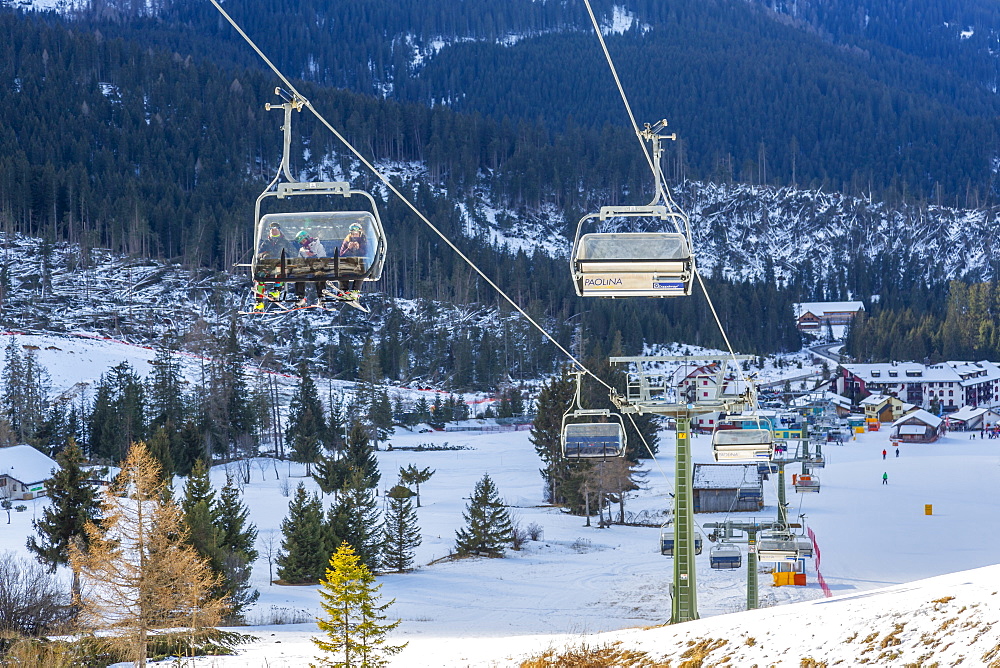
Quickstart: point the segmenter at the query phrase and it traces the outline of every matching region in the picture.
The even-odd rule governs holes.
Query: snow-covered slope
[[[398,433],[392,440],[394,450],[377,453],[384,486],[393,484],[397,468],[413,464],[437,471],[422,489],[419,519],[423,539],[414,573],[380,576],[385,597],[397,599],[389,614],[404,619],[395,639],[411,643],[393,666],[506,666],[547,649],[585,643],[593,647],[618,642],[680,665],[682,653],[711,640],[710,663],[729,657],[728,666],[798,666],[807,658],[833,665],[955,665],[988,666],[997,660],[1000,628],[1000,566],[996,565],[1000,538],[989,522],[1000,513],[1000,500],[986,492],[1000,486],[1000,460],[995,442],[952,432],[936,444],[903,446],[899,458],[881,459],[888,431],[863,434],[841,446],[827,446],[821,494],[790,495],[794,515],[804,514],[816,537],[819,558],[807,562],[808,586],[774,588],[766,571],[760,574],[761,611],[741,612],[745,602],[745,570],[710,570],[706,553],[696,558],[700,621],[654,629],[669,617],[671,561],[657,553],[657,526],[584,527],[583,519],[543,506],[539,463],[526,431],[502,433]],[[319,612],[316,588],[270,586],[264,549],[254,568],[254,583],[263,596],[249,616],[252,627],[239,629],[260,638],[235,657],[198,660],[197,666],[300,667],[314,658],[312,617]],[[485,471],[490,473],[520,523],[541,525],[543,538],[501,560],[473,559],[438,562],[451,551],[469,492]],[[31,347],[51,373],[56,390],[74,386],[123,360],[141,371],[153,352],[141,347],[85,337],[24,335],[17,342]],[[301,482],[316,490],[300,466],[261,458],[254,463],[243,494],[263,540],[280,537],[279,525],[287,510],[287,491]],[[626,501],[631,517],[661,517],[669,509],[673,467],[672,432],[663,431],[660,454],[640,490]],[[45,500],[41,498],[0,526],[0,548],[24,552],[24,540]],[[765,507],[757,517],[770,520],[777,510],[774,480],[765,483]],[[709,438],[692,438],[694,462],[711,462]],[[723,514],[697,514],[698,524],[726,519]],[[445,444],[462,449],[414,450],[419,444]],[[212,471],[217,486],[226,479],[225,465]],[[817,578],[820,572],[834,597],[826,598]],[[198,358],[185,357],[189,370],[197,369]],[[924,515],[924,504],[933,504],[933,515]],[[889,485],[881,485],[882,471],[889,473]]]

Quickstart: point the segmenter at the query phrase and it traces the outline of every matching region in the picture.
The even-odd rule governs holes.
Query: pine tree
[[[325,439],[325,426],[323,410],[315,384],[310,376],[306,364],[299,366],[300,383],[290,401],[288,425],[286,432],[286,440],[291,451],[291,457],[293,461],[306,464],[306,476],[310,475],[311,464],[319,458],[321,446]]]
[[[428,420],[429,425],[436,430],[443,430],[446,423],[446,419],[440,394],[436,394],[434,402],[430,408],[430,412]]]
[[[391,403],[387,392],[384,388],[377,392],[369,410],[368,421],[371,422],[373,434],[375,438],[375,448],[378,449],[378,444],[387,440],[392,431],[393,425],[393,417]]]
[[[570,477],[570,464],[563,458],[561,448],[562,418],[574,400],[575,384],[566,374],[553,378],[542,387],[537,400],[536,415],[529,437],[545,467],[540,471],[546,484],[547,500],[551,503],[558,503],[562,501],[561,487]]]
[[[250,580],[253,562],[259,557],[255,546],[258,530],[249,520],[249,511],[240,498],[240,492],[231,477],[227,477],[226,485],[222,488],[215,511],[219,531],[218,542],[222,581],[222,591],[230,604],[230,617],[238,618],[245,608],[255,602],[259,597],[259,592],[251,587]]]
[[[103,374],[97,386],[97,394],[90,418],[89,430],[90,438],[89,448],[92,457],[103,457],[115,462],[122,460],[129,450],[131,444],[142,439],[145,433],[145,390],[140,378],[125,361]]]
[[[246,376],[245,357],[238,341],[235,318],[230,324],[222,358],[224,384],[227,403],[226,407],[228,435],[228,442],[236,445],[239,453],[245,456],[252,456],[256,443],[254,433],[255,418]],[[318,420],[322,423],[322,413]],[[319,430],[322,433],[322,425]]]
[[[430,407],[427,402],[425,397],[422,394],[418,399],[414,408],[418,423],[430,423]]]
[[[84,582],[83,595],[75,599],[80,608],[79,622],[83,628],[112,630],[111,642],[125,650],[137,666],[145,666],[148,634],[153,629],[180,627],[200,629],[217,624],[226,608],[226,602],[211,598],[211,591],[218,584],[208,564],[189,544],[181,510],[167,495],[161,471],[142,443],[131,448],[114,483],[101,495],[101,526],[88,522],[85,526],[88,545],[86,552],[73,543],[70,547],[70,563]]]
[[[385,637],[400,624],[401,620],[385,624],[385,611],[394,603],[394,599],[380,606],[379,590],[381,585],[375,584],[375,578],[347,543],[340,546],[332,556],[320,589],[321,605],[328,616],[318,621],[318,628],[327,635],[325,639],[313,638],[313,642],[328,655],[319,658],[313,666],[335,668],[354,666],[376,668],[389,665],[386,657],[399,653],[406,645],[388,645]]]
[[[163,427],[169,423],[178,425],[183,423],[184,411],[182,385],[183,381],[179,364],[174,353],[172,342],[168,341],[166,346],[158,349],[151,364],[153,368],[149,381],[148,393],[151,418],[150,424],[151,428]]]
[[[377,487],[380,480],[380,474],[378,468],[378,462],[368,436],[368,432],[360,422],[354,422],[351,426],[345,451],[344,460],[348,469],[358,471],[365,477],[367,487],[372,488]]]
[[[50,503],[43,508],[40,518],[32,522],[38,537],[28,536],[27,548],[54,573],[57,566],[69,564],[70,545],[78,541],[85,550],[87,536],[84,525],[96,522],[99,516],[99,507],[93,487],[87,481],[87,476],[81,467],[84,461],[83,453],[72,437],[66,448],[55,457],[60,466],[45,486]],[[74,595],[80,595],[79,580],[74,571],[73,586]]]
[[[361,402],[365,405],[370,407],[377,400],[377,389],[383,379],[382,369],[380,368],[377,351],[370,338],[365,343],[363,347],[359,372],[360,378],[359,392]]]
[[[456,531],[456,552],[460,555],[473,555],[493,557],[502,557],[506,546],[513,540],[513,530],[510,518],[506,508],[499,496],[497,488],[488,474],[484,474],[483,478],[478,482],[463,515],[467,526]]]
[[[194,419],[189,418],[183,422],[183,425],[174,443],[174,450],[172,454],[175,470],[178,475],[185,476],[189,475],[195,462],[205,454],[205,441],[204,436],[197,423]]]
[[[414,485],[414,489],[417,502],[417,508],[421,507],[419,485],[426,482],[433,476],[436,471],[426,467],[422,469],[418,469],[413,463],[407,467],[400,467],[399,474],[400,482],[404,485]]]
[[[336,533],[337,538],[351,545],[355,553],[369,570],[376,572],[380,569],[380,558],[382,550],[382,531],[376,499],[362,472],[355,469],[351,472],[335,506],[334,512]]]
[[[4,383],[3,401],[7,418],[19,442],[46,446],[50,443],[37,443],[36,437],[42,428],[48,405],[49,379],[47,371],[41,366],[33,352],[30,351],[22,356],[15,342],[17,338],[12,336],[5,355],[4,377],[8,380]]]
[[[188,532],[188,541],[199,555],[206,560],[215,575],[221,574],[222,556],[220,550],[220,535],[219,518],[216,507],[216,499],[210,478],[210,473],[202,461],[198,459],[185,483],[181,506]]]
[[[346,459],[339,459],[332,456],[322,456],[313,468],[312,477],[319,487],[323,494],[332,494],[338,492],[346,483],[349,468]]]
[[[388,506],[385,523],[385,533],[383,545],[382,566],[388,571],[402,573],[411,568],[414,560],[414,551],[421,543],[421,535],[416,523],[418,519],[410,498],[415,494],[404,485],[397,485],[387,492]]]
[[[331,395],[330,407],[326,429],[326,444],[327,449],[332,449],[338,452],[343,447],[345,440],[345,428],[347,424],[344,412],[343,400],[339,397],[334,400]]]
[[[166,425],[157,427],[146,443],[151,455],[156,459],[161,469],[168,478],[168,482],[174,471],[174,466],[172,454],[170,433],[169,433]]]
[[[321,577],[330,552],[323,517],[322,507],[318,496],[307,494],[304,485],[300,483],[292,500],[289,504],[289,512],[281,524],[282,535],[282,552],[278,559],[278,577],[291,584],[304,584],[318,581]]]

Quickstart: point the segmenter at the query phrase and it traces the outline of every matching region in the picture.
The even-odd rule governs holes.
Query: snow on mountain
[[[699,267],[709,274],[718,266],[730,278],[756,280],[777,278],[785,280],[808,266],[819,279],[849,267],[859,255],[871,261],[891,253],[902,258],[912,258],[925,279],[968,277],[985,281],[993,277],[999,253],[993,238],[1000,218],[998,210],[961,209],[939,206],[891,205],[836,193],[764,186],[686,182],[674,190],[678,200],[690,215]],[[773,263],[773,276],[765,276],[767,263]]]

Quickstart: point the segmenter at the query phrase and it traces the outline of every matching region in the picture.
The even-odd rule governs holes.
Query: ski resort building
[[[15,500],[28,500],[45,495],[45,484],[51,477],[53,469],[59,469],[59,464],[46,455],[30,445],[17,445],[0,449],[0,498]]]
[[[947,425],[950,430],[961,430],[972,431],[992,428],[1000,424],[1000,413],[998,413],[986,408],[968,406],[964,406],[957,411],[949,415],[947,419]]]
[[[925,410],[919,409],[898,420],[891,425],[890,439],[904,443],[930,443],[936,441],[942,433],[944,423],[943,419],[933,415]]]
[[[864,410],[866,420],[882,423],[892,423],[917,408],[914,404],[904,402],[896,397],[891,395],[873,394],[862,400],[859,404]]]
[[[824,326],[844,326],[849,325],[855,316],[865,308],[861,301],[849,301],[847,302],[819,302],[794,304],[793,306],[799,331],[806,332],[819,332]]]
[[[938,364],[928,365],[913,362],[899,362],[868,364],[849,364],[841,366],[841,374],[837,381],[837,393],[859,400],[873,394],[891,395],[906,403],[911,403],[926,409],[935,405],[945,412],[952,412],[963,406],[992,405],[1000,395],[1000,366],[990,361],[971,362],[959,361],[951,361]]]

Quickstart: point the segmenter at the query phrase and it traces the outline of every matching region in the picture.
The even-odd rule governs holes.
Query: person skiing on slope
[[[882,483],[883,485],[887,485],[887,481],[888,475],[887,477],[887,472],[884,472],[882,478]]]
[[[884,448],[882,452],[883,458],[883,460],[885,460],[887,455],[887,452]]]

